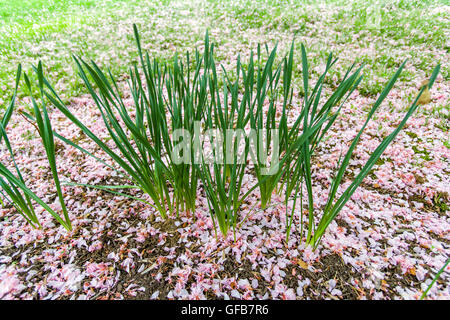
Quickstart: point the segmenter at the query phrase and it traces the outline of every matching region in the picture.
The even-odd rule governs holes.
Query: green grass
[[[258,2],[246,0],[236,1],[211,0],[207,1],[101,0],[1,0],[0,5],[0,105],[6,104],[12,92],[17,64],[21,62],[26,71],[40,59],[46,68],[45,72],[56,84],[56,88],[64,100],[85,92],[75,70],[70,54],[77,54],[88,60],[92,59],[100,65],[112,66],[112,73],[119,77],[127,73],[126,66],[138,57],[131,34],[132,23],[136,23],[152,57],[167,61],[177,51],[193,50],[196,45],[200,45],[206,29],[210,30],[212,40],[219,44],[216,53],[218,62],[226,62],[236,57],[237,53],[255,49],[257,42],[268,42],[270,49],[278,40],[281,51],[286,51],[296,31],[298,40],[306,44],[312,65],[321,65],[330,50],[341,59],[339,66],[329,74],[337,80],[342,78],[351,62],[366,63],[365,76],[360,88],[362,94],[373,96],[381,91],[383,81],[408,57],[409,62],[399,81],[406,84],[417,78],[421,79],[431,72],[433,66],[442,63],[442,75],[446,81],[450,78],[448,64],[443,61],[449,50],[447,39],[449,20],[448,16],[449,6],[446,0],[401,0],[387,1],[386,10],[382,11],[381,29],[367,28],[366,6],[374,9],[375,0],[363,1],[324,0],[320,1],[273,1]],[[294,68],[294,79],[300,79],[300,68]],[[301,56],[297,45],[294,55],[297,60]],[[318,76],[320,72],[312,69],[312,76]],[[20,98],[25,92],[19,92]]]

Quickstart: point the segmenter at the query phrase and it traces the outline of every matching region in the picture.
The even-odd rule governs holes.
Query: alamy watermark
[[[279,135],[279,130],[275,129],[250,129],[246,131],[243,129],[228,129],[224,130],[214,129],[209,129],[202,132],[201,127],[201,122],[196,121],[194,124],[194,130],[192,133],[188,130],[184,129],[175,129],[172,134],[173,148],[170,156],[174,164],[207,164],[248,165],[259,166],[262,175],[273,175],[277,173],[279,169],[280,144]]]

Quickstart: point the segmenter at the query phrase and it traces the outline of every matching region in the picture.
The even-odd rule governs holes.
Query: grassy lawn
[[[375,95],[404,59],[409,58],[408,65],[400,80],[404,84],[420,82],[438,62],[442,63],[442,74],[445,80],[449,80],[449,40],[450,7],[446,1],[414,0],[387,1],[381,10],[380,28],[371,28],[368,23],[366,10],[377,10],[376,1],[343,1],[339,0],[309,1],[211,1],[97,0],[1,0],[0,5],[0,105],[6,102],[11,93],[17,64],[22,62],[26,71],[39,60],[43,61],[48,76],[65,99],[82,94],[82,89],[78,78],[74,73],[71,55],[76,54],[110,68],[115,75],[123,75],[136,55],[132,32],[132,23],[138,24],[145,47],[154,58],[169,59],[176,51],[183,52],[200,45],[207,28],[217,45],[217,59],[230,69],[237,53],[247,54],[247,48],[256,49],[257,42],[266,43],[271,47],[278,41],[281,52],[285,52],[296,32],[297,43],[304,42],[312,63],[319,73],[328,53],[332,51],[340,59],[339,66],[332,74],[331,81],[342,77],[344,71],[353,61],[366,64],[365,78],[360,87],[360,92],[367,95]],[[296,47],[297,62],[300,55],[300,46]]]

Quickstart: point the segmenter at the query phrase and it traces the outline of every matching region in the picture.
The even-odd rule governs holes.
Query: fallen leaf
[[[308,269],[308,264],[300,260],[299,259],[298,264],[299,266],[304,269]]]

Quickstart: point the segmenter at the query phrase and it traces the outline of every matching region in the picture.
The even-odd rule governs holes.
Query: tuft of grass
[[[387,147],[395,138],[407,121],[418,107],[418,101],[425,89],[425,85],[421,90],[418,96],[408,110],[404,117],[395,130],[386,137],[383,140],[371,155],[356,177],[343,193],[337,198],[338,187],[343,182],[343,178],[355,148],[365,128],[376,111],[388,94],[394,85],[406,63],[406,60],[400,67],[389,81],[373,105],[364,124],[354,139],[343,159],[339,161],[337,172],[332,182],[327,202],[324,209],[318,225],[314,226],[314,221],[311,217],[313,205],[311,189],[308,189],[308,206],[310,214],[310,219],[308,226],[307,244],[317,247],[328,226],[336,217],[356,190],[366,176],[370,171]],[[440,65],[437,65],[431,75],[428,88],[431,88],[440,70]],[[306,182],[311,181],[306,170],[305,177]]]
[[[209,44],[208,34],[205,39],[205,51],[202,55],[196,50],[194,62],[191,61],[188,53],[186,66],[175,56],[171,64],[160,63],[156,60],[151,61],[148,52],[144,55],[136,25],[134,25],[134,33],[138,49],[140,68],[135,63],[129,70],[128,88],[134,103],[128,106],[122,98],[124,94],[119,88],[117,81],[110,69],[105,73],[93,60],[89,63],[77,56],[73,57],[79,74],[100,112],[103,122],[116,149],[112,149],[71,113],[49,82],[44,77],[41,68],[37,71],[47,89],[44,93],[47,99],[101,148],[115,163],[115,170],[134,181],[134,186],[150,196],[156,209],[165,219],[173,210],[191,212],[195,210],[195,205],[199,175],[198,169],[189,163],[177,163],[173,157],[175,143],[170,136],[174,130],[183,129],[193,134],[195,121],[202,120],[207,100],[207,92],[206,88],[208,79],[201,71],[208,72],[213,49]],[[59,138],[91,156],[91,153],[57,134]],[[95,187],[107,191],[113,191],[111,186],[100,186],[84,185],[88,187]],[[195,71],[191,78],[191,69]],[[131,186],[114,186],[127,188]],[[195,155],[189,155],[190,160]]]
[[[27,187],[22,174],[15,160],[14,154],[6,132],[6,128],[12,115],[16,98],[18,86],[21,75],[21,65],[19,65],[17,72],[15,90],[10,103],[1,121],[0,128],[0,140],[4,141],[9,152],[11,160],[16,172],[16,175],[11,171],[2,163],[0,163],[0,178],[1,194],[7,202],[11,204],[25,219],[29,224],[35,228],[40,228],[42,227],[36,214],[32,200],[43,207],[47,211],[64,227],[68,230],[72,230],[70,219],[65,204],[60,182],[57,171],[55,156],[55,148],[52,128],[45,103],[43,97],[43,78],[39,77],[39,86],[41,97],[41,106],[32,98],[33,107],[38,131],[43,143],[52,173],[53,178],[63,213],[64,218],[61,218],[59,214],[42,201],[38,196]],[[25,80],[28,88],[31,94],[31,84],[26,74],[24,74]],[[40,63],[37,70],[42,74],[42,66]]]

